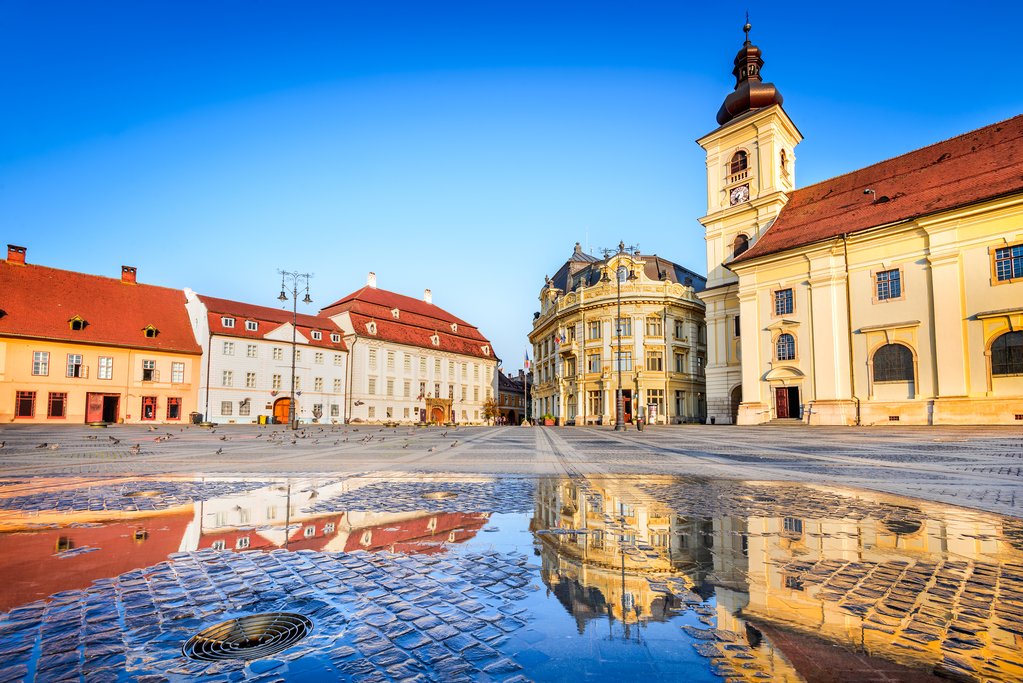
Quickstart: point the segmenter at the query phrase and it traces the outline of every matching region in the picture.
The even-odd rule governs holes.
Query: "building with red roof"
[[[300,423],[338,422],[342,419],[347,361],[347,348],[340,329],[328,318],[201,295],[186,289],[188,311],[191,323],[204,355],[199,389],[201,410],[209,421],[219,423],[249,423],[272,419],[279,423],[288,423],[290,409],[293,366],[295,382],[295,416]]]
[[[135,267],[123,266],[118,279],[29,264],[25,247],[8,245],[7,259],[0,262],[0,422],[50,423],[117,422],[180,422],[196,409],[199,383],[201,351],[188,320],[184,291],[139,283]]]
[[[370,272],[366,286],[322,309],[318,315],[333,322],[343,331],[350,357],[345,417],[347,421],[461,423],[478,423],[484,420],[484,404],[496,395],[497,359],[491,344],[476,327],[432,303],[432,293],[427,289],[422,300],[376,288],[376,275]]]
[[[1023,114],[807,187],[795,187],[795,149],[803,137],[785,112],[778,89],[761,81],[762,52],[750,42],[748,38],[735,58],[736,87],[718,113],[719,127],[697,141],[707,152],[708,212],[701,220],[707,233],[708,287],[700,295],[707,305],[708,348],[707,389],[710,420],[755,424],[782,418],[814,424],[921,424],[1022,423],[1023,410]]]

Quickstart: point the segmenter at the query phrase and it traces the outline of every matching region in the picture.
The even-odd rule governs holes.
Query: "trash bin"
[[[191,412],[189,416],[190,423],[197,425],[202,422],[203,414],[196,412]]]
[[[636,425],[637,431],[643,431],[644,426],[644,422],[643,418],[638,418],[636,421]]]

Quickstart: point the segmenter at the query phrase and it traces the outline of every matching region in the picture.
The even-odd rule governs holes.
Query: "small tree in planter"
[[[542,416],[543,424],[546,426],[553,426],[555,422],[555,417],[551,413],[547,413]]]
[[[493,398],[488,398],[483,405],[483,417],[487,420],[488,424],[492,424],[495,419],[500,416],[500,410],[498,402]]]

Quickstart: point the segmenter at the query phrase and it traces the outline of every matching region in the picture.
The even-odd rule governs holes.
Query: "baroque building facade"
[[[706,303],[709,344],[707,379],[709,417],[720,423],[758,424],[775,419],[798,419],[810,424],[921,424],[1020,423],[1023,415],[1023,115],[803,188],[795,188],[795,148],[803,138],[782,107],[782,97],[773,85],[761,82],[762,53],[750,40],[746,40],[735,59],[736,86],[718,112],[719,127],[697,141],[707,153],[707,214],[702,219],[707,244],[708,286],[700,295]]]
[[[7,258],[0,265],[0,423],[181,423],[196,409],[201,355],[184,308],[185,294],[180,290],[138,283],[136,267],[122,266],[120,279],[62,270],[26,263],[27,248],[9,244]]]
[[[535,314],[529,338],[534,351],[533,386],[533,415],[551,415],[560,424],[612,424],[615,420],[619,382],[623,397],[623,422],[642,416],[650,423],[668,424],[702,420],[705,413],[704,392],[704,367],[706,356],[704,306],[696,294],[704,288],[705,278],[658,256],[630,252],[622,246],[602,260],[585,253],[577,242],[572,255],[540,291],[541,310]]]
[[[340,330],[329,319],[284,310],[200,295],[186,288],[189,318],[204,355],[199,392],[199,399],[206,421],[220,423],[246,423],[264,421],[288,424],[291,402],[295,400],[295,418],[300,423],[340,423],[344,402],[347,350]],[[295,393],[292,397],[292,342],[294,338]]]
[[[497,390],[497,358],[491,344],[477,328],[432,303],[432,292],[426,289],[422,300],[377,288],[375,273],[369,273],[366,286],[322,309],[318,315],[334,322],[342,331],[349,354],[345,408],[343,414],[346,422],[461,423],[480,423],[484,421],[484,403],[494,398]]]

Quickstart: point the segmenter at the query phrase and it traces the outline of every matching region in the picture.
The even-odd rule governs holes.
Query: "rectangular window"
[[[182,362],[172,362],[172,383],[184,383],[184,370],[185,364]],[[102,371],[102,365],[101,367],[101,373]]]
[[[155,366],[155,360],[142,360],[142,381],[157,381],[157,378]]]
[[[331,404],[330,409],[330,416],[333,417],[338,417],[339,415],[339,405],[337,404]]]
[[[66,418],[66,413],[67,393],[49,393],[48,398],[48,409],[47,418]]]
[[[16,391],[15,418],[34,418],[34,408],[36,392],[28,391]]]
[[[473,378],[478,380],[479,378],[479,365],[474,363],[473,366]]]
[[[418,401],[424,398],[426,391],[426,382],[419,382],[419,388]]]
[[[683,320],[676,320],[674,323],[674,337],[677,339],[682,340],[687,338],[685,331],[685,325]]]
[[[565,374],[570,377],[576,375],[576,362],[575,358],[567,358],[565,364]]]
[[[247,372],[246,375],[245,384],[246,388],[256,388],[256,372]]]
[[[385,408],[385,417],[390,420],[393,416],[393,407],[389,406]]]
[[[246,321],[245,325],[246,331],[258,331],[258,323],[255,321]]]
[[[373,406],[369,406],[367,410],[367,414],[369,419],[375,418],[375,407]]]
[[[427,371],[427,363],[425,357],[419,357],[419,371],[421,375],[425,375]]]
[[[628,371],[632,371],[632,351],[620,351],[615,353],[615,370]]]
[[[178,397],[171,397],[167,399],[167,407],[166,416],[168,420],[179,420],[181,417],[181,407],[182,399]]]
[[[222,386],[227,387],[231,387],[233,384],[233,371],[227,370],[222,372]]]
[[[740,338],[741,334],[740,316],[736,315],[733,319],[733,334],[735,338]]]
[[[238,416],[249,416],[251,409],[251,401],[248,399],[239,402]]]
[[[234,342],[224,341],[223,344],[223,355],[234,355]]]
[[[467,399],[467,386],[462,384],[460,393],[461,399],[464,403]]]
[[[101,357],[98,358],[98,379],[108,380],[112,379],[113,361],[113,357]]]
[[[296,362],[301,361],[302,353],[303,352],[299,349],[294,349],[293,351],[295,360]]]
[[[475,402],[479,402],[479,387],[474,387],[473,390],[473,401]]]
[[[995,273],[997,281],[1007,281],[1019,278],[1023,278],[1023,244],[1000,248],[995,250]]]
[[[454,385],[450,384],[448,386],[448,399],[453,401],[454,397]]]
[[[317,330],[312,330],[311,335],[312,339],[318,341],[322,340],[322,332]]]
[[[282,385],[282,374],[273,374],[272,379],[272,390],[280,390]]]
[[[588,391],[588,413],[594,416],[598,416],[603,413],[602,392],[598,390],[596,391]]]
[[[49,367],[49,352],[34,352],[33,356],[32,375],[39,376],[47,376]]]
[[[235,319],[230,317],[222,317],[221,321],[224,328],[234,328],[235,324]]]
[[[663,389],[651,389],[646,391],[646,397],[647,409],[650,403],[656,405],[656,414],[661,417],[665,416],[665,398]]]
[[[403,368],[405,373],[411,373],[412,365],[411,361],[412,357],[407,354],[403,354]]]
[[[602,325],[600,321],[592,321],[587,324],[587,338],[592,340],[601,339],[602,337]]]
[[[273,347],[272,355],[273,359],[278,361],[283,360],[283,351],[282,347]]]
[[[778,290],[774,292],[774,313],[776,316],[792,314],[794,309],[793,291],[790,287],[786,289]]]
[[[390,397],[394,395],[394,380],[390,379],[386,379],[386,396]]]
[[[453,361],[449,361],[448,364],[448,378],[453,378],[455,375],[455,364]]]
[[[337,394],[341,393],[342,389],[342,379],[333,379],[333,393],[337,393]]]
[[[619,334],[624,337],[632,336],[632,318],[617,318],[615,321],[615,326],[616,334]]]
[[[324,360],[324,354],[321,352],[316,352],[314,355],[314,363],[319,364],[323,364]]]
[[[901,278],[899,269],[892,269],[878,272],[875,276],[876,290],[876,299],[881,300],[896,299],[901,297]]]
[[[367,381],[367,393],[371,395],[376,395],[376,378],[370,377]]]
[[[258,355],[258,349],[257,345],[253,344],[248,344],[246,347],[246,356],[249,358],[256,358]]]
[[[434,383],[434,397],[439,398],[440,398],[440,383]]]
[[[659,372],[663,371],[663,353],[659,351],[648,351],[646,354],[646,369],[649,371],[654,371]]]
[[[646,336],[661,337],[663,334],[663,327],[662,320],[658,317],[650,317],[646,319]]]
[[[442,364],[440,358],[434,360],[434,373],[435,377],[439,377],[441,373],[441,366]]]
[[[404,398],[411,398],[411,381],[403,381],[403,394]]]
[[[301,376],[295,376],[294,379],[294,387],[296,392],[301,390],[302,384],[302,380]]]
[[[314,377],[314,392],[323,392],[323,377]]]
[[[410,408],[406,407],[404,408],[403,409],[403,418],[405,419],[409,419],[410,417]]]
[[[392,351],[387,351],[386,360],[386,368],[390,370],[395,370],[395,353]]]
[[[376,369],[377,363],[377,349],[371,348],[368,351],[368,364],[370,369]]]
[[[230,401],[222,401],[221,406],[221,415],[229,416],[233,414],[233,403]]]
[[[343,363],[342,355],[340,354],[334,354],[333,359],[333,364],[336,366],[341,366]]]
[[[83,356],[80,354],[67,354],[67,377],[72,378],[77,378],[85,376],[83,364]]]
[[[784,531],[788,533],[802,535],[803,533],[803,521],[801,518],[785,517],[783,520],[783,525]]]
[[[677,352],[674,355],[674,372],[679,373],[686,373],[685,364],[685,354]]]
[[[466,379],[468,375],[467,374],[467,365],[466,363],[462,363],[460,364],[460,368],[461,378]]]
[[[597,353],[587,354],[587,372],[592,373],[597,373],[601,372],[601,354]]]
[[[336,344],[341,342],[341,338],[340,334],[335,333],[331,333],[330,338],[331,342]]]

